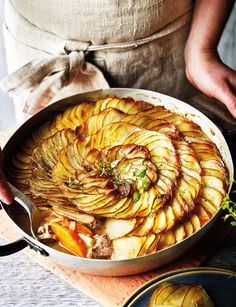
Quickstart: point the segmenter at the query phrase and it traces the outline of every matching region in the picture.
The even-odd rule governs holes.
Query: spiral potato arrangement
[[[112,259],[122,259],[142,256],[170,246],[181,241],[201,228],[218,210],[226,193],[228,173],[217,148],[199,126],[185,117],[170,111],[161,106],[154,106],[142,101],[135,101],[130,98],[118,98],[110,97],[93,102],[85,102],[70,107],[33,133],[13,158],[8,176],[15,185],[30,197],[42,209],[81,220],[84,224],[91,224],[98,219],[102,219],[104,224],[103,233],[111,240],[113,249]]]

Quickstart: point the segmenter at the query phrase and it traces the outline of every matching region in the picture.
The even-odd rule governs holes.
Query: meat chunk
[[[87,256],[88,258],[99,259],[110,259],[113,252],[112,242],[108,238],[106,235],[96,235],[94,236],[95,242],[94,246],[90,249]]]

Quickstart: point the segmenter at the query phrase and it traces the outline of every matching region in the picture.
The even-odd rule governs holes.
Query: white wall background
[[[231,67],[236,70],[236,3],[234,9],[231,14],[230,19],[225,29],[221,42],[219,46],[219,50],[223,61]],[[7,94],[0,89],[0,132],[7,128],[11,127],[15,127],[15,119],[14,110],[13,106],[12,99],[9,98]],[[4,16],[3,5],[4,0],[0,0],[0,80],[7,74],[5,60],[5,55],[1,27],[3,20]]]
[[[222,59],[227,65],[235,70],[236,70],[236,1],[230,17],[226,26],[219,45],[219,52]]]
[[[14,127],[15,125],[15,117],[12,99],[10,99],[6,93],[4,93],[0,88],[0,132],[7,128]],[[2,30],[3,14],[3,0],[0,0],[0,81],[7,73],[5,61],[5,54],[3,40],[2,33],[1,28]]]

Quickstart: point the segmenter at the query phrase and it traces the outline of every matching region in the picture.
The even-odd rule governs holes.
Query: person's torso
[[[88,0],[90,1],[78,0],[11,0],[12,4],[19,13],[36,26],[42,29],[60,36],[66,39],[72,39],[84,41],[90,41],[94,44],[103,44],[107,43],[131,41],[149,36],[163,28],[191,10],[192,6],[192,0],[96,0]]]

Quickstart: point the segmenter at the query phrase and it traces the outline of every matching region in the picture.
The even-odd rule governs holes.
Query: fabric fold
[[[108,88],[109,86],[104,77],[101,71],[92,64],[85,65],[85,53],[82,51],[73,51],[66,55],[51,56],[38,58],[25,65],[5,78],[0,83],[0,87],[5,91],[9,92],[10,97],[27,93],[27,98],[25,102],[24,112],[31,115],[40,110],[52,101],[55,95],[65,86],[71,83],[74,75],[73,72],[77,70],[77,74],[85,75],[78,78],[81,80],[86,79],[90,79],[92,85],[91,89],[95,89],[98,83],[100,88]]]

